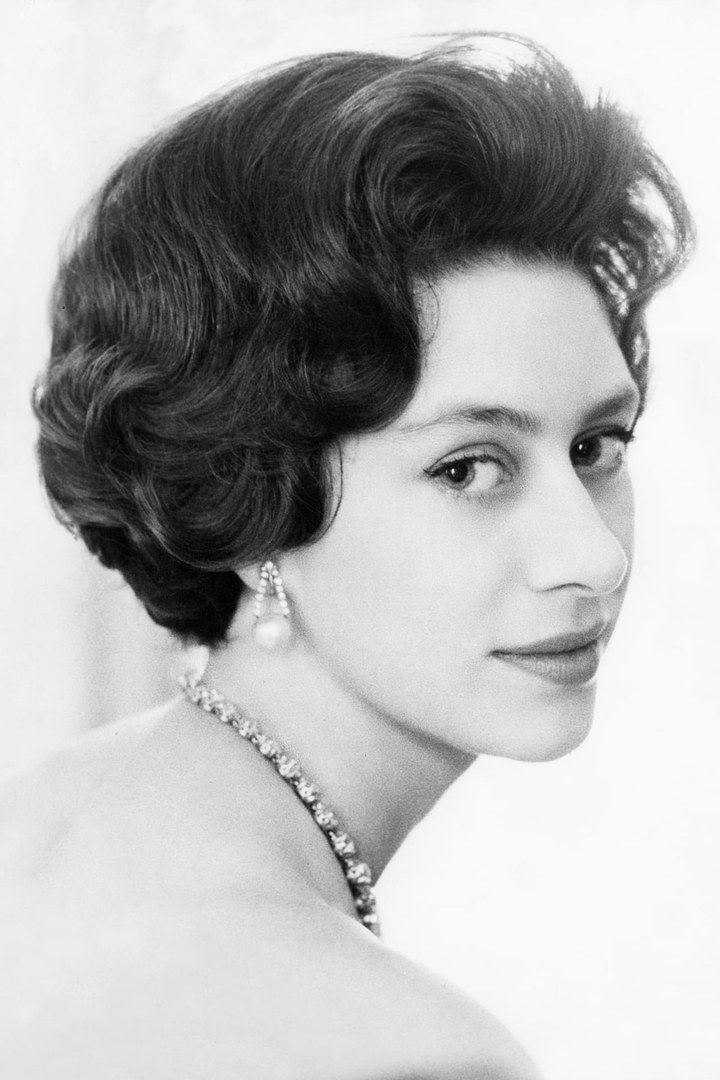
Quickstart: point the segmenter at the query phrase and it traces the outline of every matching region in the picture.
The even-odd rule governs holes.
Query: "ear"
[[[280,563],[278,555],[274,555],[263,559],[234,568],[234,570],[238,575],[243,585],[252,591],[256,591],[260,585],[261,581],[261,571],[266,562],[271,562],[279,572],[280,568]]]
[[[256,591],[260,583],[260,570],[262,563],[258,562],[234,568],[244,586],[251,591]]]

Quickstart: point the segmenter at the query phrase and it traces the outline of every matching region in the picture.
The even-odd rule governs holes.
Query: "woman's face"
[[[331,527],[318,542],[284,556],[282,566],[301,637],[322,664],[363,705],[420,734],[462,750],[525,759],[548,759],[565,753],[581,742],[591,724],[597,662],[616,622],[625,591],[632,552],[633,501],[625,454],[640,398],[595,292],[578,274],[564,267],[507,265],[478,267],[446,276],[424,303],[433,329],[418,390],[404,413],[384,430],[349,438],[343,445],[342,499]]]

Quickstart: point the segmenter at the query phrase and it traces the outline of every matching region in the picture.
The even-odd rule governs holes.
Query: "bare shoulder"
[[[356,924],[333,913],[309,911],[289,922],[287,934],[275,938],[284,956],[279,979],[276,970],[271,985],[265,984],[269,1000],[283,1001],[285,1015],[297,1015],[296,1033],[307,1033],[299,1043],[310,1059],[294,1076],[332,1077],[338,1080],[530,1080],[538,1080],[537,1070],[514,1038],[488,1011],[436,974],[386,947]]]
[[[0,964],[7,993],[0,990],[0,1058],[6,1080],[125,1080],[129,1077],[281,1080],[537,1080],[537,1074],[518,1044],[494,1018],[439,978],[386,947],[354,921],[312,898],[300,896],[258,865],[257,855],[228,821],[223,843],[217,842],[217,821],[226,822],[228,807],[216,792],[212,746],[204,760],[193,742],[184,751],[182,723],[165,739],[166,714],[150,714],[87,738],[4,787],[0,795],[0,859],[7,879],[0,893]]]
[[[1,1028],[11,1033],[0,1045],[0,1059],[13,1064],[2,1074],[9,1079],[112,1080],[134,1076],[151,1076],[156,1080],[211,1077],[215,1080],[394,1080],[538,1080],[538,1074],[518,1044],[493,1017],[438,978],[373,940],[366,930],[332,911],[307,909],[273,897],[225,896],[206,907],[135,910],[124,919],[114,910],[114,932],[96,922],[85,926],[82,944],[63,938],[59,953],[44,945],[42,962],[26,971],[46,989],[39,999],[29,994],[30,1012]],[[15,995],[18,991],[16,966],[12,973]]]
[[[111,777],[129,768],[142,742],[157,721],[156,712],[149,712],[113,725],[92,729],[74,739],[65,746],[20,771],[0,777],[0,872],[6,880],[40,872],[56,848],[62,845],[64,836],[75,827],[96,801],[100,801]]]

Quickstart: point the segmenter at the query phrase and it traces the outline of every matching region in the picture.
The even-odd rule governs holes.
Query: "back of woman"
[[[379,945],[345,914],[328,906],[319,912],[310,892],[300,897],[302,880],[253,837],[252,773],[228,753],[225,730],[218,727],[212,755],[190,716],[176,706],[104,729],[3,787],[0,863],[3,867],[2,953],[5,994],[0,1053],[7,1075],[25,1080],[189,1076],[281,1078],[342,1078],[536,1076],[520,1047],[490,1015],[432,975]],[[198,764],[205,755],[204,767],[226,783],[211,799]],[[234,821],[219,840],[217,821]]]

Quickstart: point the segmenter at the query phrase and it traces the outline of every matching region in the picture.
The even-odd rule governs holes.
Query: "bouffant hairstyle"
[[[564,67],[533,42],[488,35],[412,58],[358,53],[322,54],[277,67],[200,105],[136,150],[117,167],[87,209],[60,266],[54,296],[51,358],[34,391],[41,471],[53,509],[107,566],[119,569],[155,621],[189,641],[215,645],[225,640],[242,586],[235,569],[313,540],[328,526],[334,503],[327,453],[346,434],[381,428],[401,412],[413,394],[422,368],[423,343],[417,286],[483,259],[549,260],[573,267],[596,287],[633,376],[644,391],[649,357],[643,315],[649,298],[682,266],[693,234],[687,209],[670,175],[627,116],[603,99],[588,103]]]

